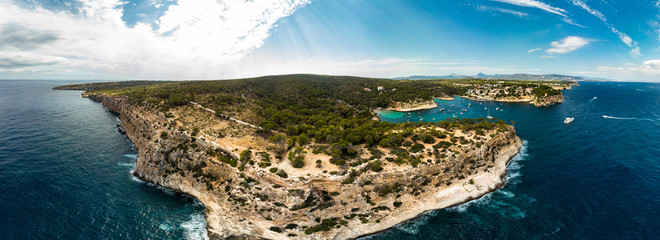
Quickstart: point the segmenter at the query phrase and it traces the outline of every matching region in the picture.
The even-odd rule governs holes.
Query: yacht
[[[567,118],[569,117],[565,118],[564,123],[565,124],[569,124],[574,121],[574,118]]]

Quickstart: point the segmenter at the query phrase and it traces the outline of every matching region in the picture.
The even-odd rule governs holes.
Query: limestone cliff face
[[[531,101],[531,103],[538,107],[547,106],[558,103],[562,103],[563,101],[563,96],[561,92],[557,95],[546,96],[538,98],[537,98]]]
[[[143,180],[183,193],[189,194],[201,201],[206,207],[205,214],[207,221],[208,234],[211,239],[223,239],[233,236],[241,236],[251,232],[240,225],[232,225],[238,223],[238,219],[232,219],[231,211],[226,210],[215,202],[220,202],[212,192],[207,189],[207,185],[187,170],[210,158],[205,153],[189,149],[177,148],[180,143],[190,141],[191,137],[188,133],[169,130],[161,125],[167,121],[164,115],[153,110],[138,106],[129,103],[126,97],[120,97],[101,95],[91,95],[84,92],[82,96],[100,102],[111,111],[120,114],[121,125],[126,132],[126,136],[134,143],[139,152],[134,175]],[[214,170],[214,176],[224,180],[238,178],[230,167],[219,164],[211,166]],[[210,147],[211,143],[203,140],[199,140],[194,142],[201,148]],[[168,137],[164,140],[161,136],[165,131]],[[209,221],[210,217],[214,221]]]
[[[122,126],[139,151],[135,173],[137,177],[155,184],[194,196],[204,204],[208,232],[210,239],[223,239],[233,237],[277,239],[351,239],[387,229],[429,210],[444,208],[473,199],[502,186],[507,164],[518,151],[522,142],[516,135],[512,126],[505,132],[495,134],[478,147],[465,145],[466,150],[445,160],[446,164],[440,165],[423,163],[416,167],[408,166],[381,172],[367,172],[353,177],[354,181],[347,181],[350,175],[304,179],[292,178],[282,179],[250,165],[241,170],[214,159],[204,150],[225,148],[201,137],[194,138],[191,133],[167,128],[167,119],[162,113],[144,106],[132,104],[124,97],[84,94],[82,96],[100,102],[111,111],[119,113]],[[326,222],[336,224],[323,229]],[[312,232],[313,227],[323,230]]]

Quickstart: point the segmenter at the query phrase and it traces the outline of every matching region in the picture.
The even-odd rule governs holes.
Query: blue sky
[[[639,1],[609,0],[447,0],[443,1],[363,0],[261,0],[257,1],[175,0],[124,1],[114,0],[76,0],[24,1],[0,0],[0,78],[115,79],[217,79],[293,73],[308,73],[386,77],[417,75],[521,73],[555,73],[627,81],[660,81],[660,2],[656,0]]]

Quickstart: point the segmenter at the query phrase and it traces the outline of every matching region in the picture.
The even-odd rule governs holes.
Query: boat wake
[[[597,97],[594,97],[588,101],[589,103],[597,99]]]
[[[603,118],[609,119],[626,120],[639,120],[652,121],[656,121],[660,120],[660,119],[641,118],[637,118],[621,117],[617,117],[605,115],[602,115]]]

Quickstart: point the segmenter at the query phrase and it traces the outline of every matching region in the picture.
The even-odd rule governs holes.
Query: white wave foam
[[[141,183],[145,183],[145,182],[138,178],[134,175],[135,169],[135,167],[133,167],[129,172],[129,174],[131,178],[131,180],[133,180],[135,182]]]
[[[181,226],[184,230],[185,235],[187,240],[196,240],[200,239],[209,240],[206,228],[206,224],[203,213],[195,213],[191,215],[190,220],[182,223]]]
[[[450,208],[447,208],[447,210],[457,212],[463,212],[467,211],[468,208],[472,206],[479,206],[488,204],[492,200],[493,192],[486,194],[479,198]]]
[[[415,219],[408,222],[403,223],[395,227],[398,229],[405,232],[410,234],[415,235],[419,234],[420,229],[428,224],[428,221],[433,217],[437,215],[437,211],[431,211],[423,214],[419,217]]]
[[[176,192],[170,189],[166,188],[165,188],[161,186],[156,186],[152,184],[152,186],[155,186],[156,188],[156,189],[160,190],[165,193],[169,195],[174,195],[175,193]]]
[[[137,165],[134,163],[118,163],[119,166],[133,167],[133,168]]]
[[[505,181],[510,184],[514,185],[520,182],[520,178],[522,174],[520,170],[522,166],[522,161],[526,160],[529,155],[527,152],[528,146],[528,141],[524,140],[519,152],[519,153],[514,156],[511,161],[507,167],[507,175]]]
[[[159,229],[166,231],[169,231],[174,230],[174,227],[167,223],[163,223],[159,225]]]
[[[497,191],[501,194],[507,198],[511,198],[515,196],[515,194],[511,192],[502,190],[501,191]]]
[[[138,155],[136,154],[127,154],[123,155],[124,158],[135,159],[139,158],[138,157]]]
[[[514,156],[511,161],[507,167],[507,175],[505,181],[510,185],[514,185],[520,182],[519,178],[523,175],[520,171],[521,167],[522,167],[521,162],[527,159],[528,155],[527,151],[528,141],[524,140],[519,153]],[[465,212],[469,207],[482,205],[489,204],[493,198],[493,194],[500,194],[507,198],[511,198],[515,196],[515,194],[511,192],[500,189],[500,190],[486,194],[480,198],[446,209],[450,211],[461,212]],[[500,204],[506,204],[504,203],[497,203]]]

